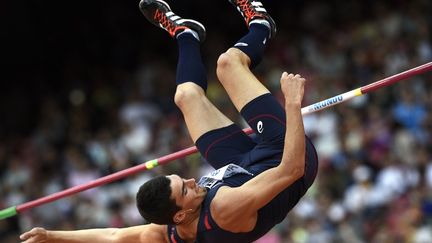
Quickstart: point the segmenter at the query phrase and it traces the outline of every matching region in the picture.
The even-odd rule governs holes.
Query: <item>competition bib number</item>
[[[210,189],[215,186],[218,182],[222,182],[224,180],[223,179],[231,177],[238,174],[245,174],[253,176],[254,175],[243,168],[235,164],[229,164],[208,174],[204,176],[199,180],[198,185]]]

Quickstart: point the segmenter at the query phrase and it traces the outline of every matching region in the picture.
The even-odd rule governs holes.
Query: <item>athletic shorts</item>
[[[204,134],[196,140],[196,145],[200,153],[207,161],[211,165],[216,169],[224,166],[228,164],[233,163],[247,169],[258,164],[265,164],[265,168],[277,166],[279,164],[282,157],[285,135],[286,119],[285,110],[272,94],[268,93],[258,97],[246,104],[240,113],[245,120],[254,131],[255,135],[249,136],[243,132],[241,128],[235,124],[210,131]],[[308,188],[312,183],[317,173],[318,161],[316,151],[310,139],[306,135],[306,157],[305,182]]]

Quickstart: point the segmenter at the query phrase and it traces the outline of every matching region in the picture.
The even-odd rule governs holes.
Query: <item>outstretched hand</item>
[[[22,234],[20,237],[20,238],[22,241],[22,243],[44,243],[48,242],[47,232],[48,231],[43,228],[41,228],[37,227],[39,228],[34,228],[31,230]]]
[[[306,80],[303,78],[298,74],[288,74],[287,72],[283,72],[283,73],[280,80],[281,85],[281,89],[283,93],[285,98],[285,102],[288,104],[301,104],[303,98],[304,92],[304,87]]]

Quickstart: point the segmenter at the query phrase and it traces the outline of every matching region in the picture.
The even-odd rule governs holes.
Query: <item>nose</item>
[[[193,178],[189,178],[191,179],[186,180],[186,184],[190,186],[194,186],[196,183],[195,184],[195,179]]]

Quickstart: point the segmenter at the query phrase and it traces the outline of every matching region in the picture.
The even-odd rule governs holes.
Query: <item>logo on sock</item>
[[[260,120],[257,124],[257,129],[258,133],[262,133],[264,129],[263,126],[263,122],[261,121]]]
[[[265,45],[267,40],[267,39],[266,37],[263,41],[264,46]]]
[[[239,42],[234,45],[235,46],[248,46],[248,44],[247,43]]]

